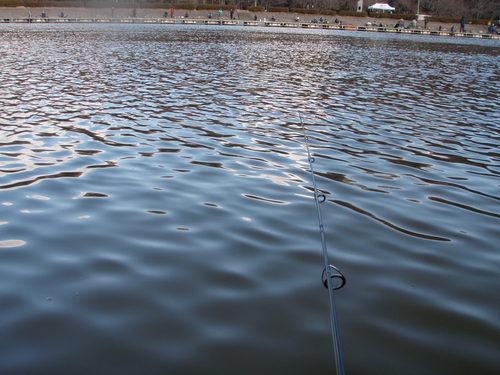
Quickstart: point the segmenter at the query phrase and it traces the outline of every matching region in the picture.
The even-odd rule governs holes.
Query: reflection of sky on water
[[[282,363],[287,374],[330,373],[332,368],[326,299],[319,281],[321,263],[309,168],[299,112],[306,126],[320,190],[328,198],[323,207],[332,259],[349,277],[348,293],[339,294],[338,306],[348,372],[367,373],[378,367],[388,374],[400,374],[411,368],[420,373],[454,373],[458,364],[485,373],[498,366],[498,356],[492,350],[499,339],[494,282],[497,274],[498,200],[498,105],[492,83],[498,75],[497,47],[490,43],[415,37],[400,37],[318,31],[139,25],[8,25],[11,29],[0,37],[0,49],[9,51],[0,71],[0,267],[4,279],[0,291],[3,310],[0,372],[13,373],[36,368],[48,373],[66,357],[69,370],[92,355],[101,371],[115,372],[108,359],[119,357],[123,374],[139,363],[142,370],[195,371],[192,357],[224,373],[266,373],[270,363]],[[79,339],[70,341],[53,333],[63,332]],[[464,328],[474,324],[474,334]],[[23,363],[14,360],[21,352]]]

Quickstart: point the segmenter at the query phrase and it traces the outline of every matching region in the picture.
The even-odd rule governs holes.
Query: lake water
[[[327,292],[321,284],[322,254],[307,158],[298,113],[308,129],[319,187],[328,199],[322,206],[331,261],[347,275],[347,286],[335,294],[347,374],[500,374],[500,160],[499,41],[327,31],[160,25],[2,25],[0,34],[0,374],[333,374],[334,368]]]

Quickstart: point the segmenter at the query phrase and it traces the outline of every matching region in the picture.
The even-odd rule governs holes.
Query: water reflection
[[[0,48],[4,53],[0,73],[0,270],[5,281],[0,288],[2,373],[80,371],[115,373],[199,373],[210,369],[218,373],[332,373],[327,299],[320,282],[321,256],[303,135],[298,115],[302,113],[315,158],[319,186],[327,198],[324,208],[333,261],[349,276],[349,288],[337,296],[347,373],[371,373],[375,367],[385,374],[416,373],[459,373],[466,368],[486,375],[500,367],[495,349],[500,338],[495,292],[498,269],[498,112],[494,82],[500,70],[496,41],[461,41],[420,37],[397,37],[302,30],[282,30],[140,25],[48,25],[1,25]]]

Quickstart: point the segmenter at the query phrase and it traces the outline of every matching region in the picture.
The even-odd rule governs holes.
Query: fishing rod
[[[318,221],[323,254],[323,258],[324,268],[322,274],[322,281],[329,293],[329,299],[332,337],[336,371],[336,375],[344,375],[344,369],[340,338],[337,315],[336,312],[334,291],[343,287],[346,282],[346,278],[338,268],[330,264],[325,236],[326,237],[320,204],[326,201],[326,196],[318,190],[315,173],[313,165],[315,159],[311,154],[306,128],[303,122],[302,117],[299,112],[299,117],[302,128],[307,153],[314,193],[314,197]]]

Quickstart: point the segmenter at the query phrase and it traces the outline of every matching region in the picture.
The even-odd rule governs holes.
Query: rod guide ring
[[[329,265],[330,273],[330,280],[332,287],[333,290],[337,290],[340,289],[345,286],[346,282],[346,278],[341,272],[339,269],[332,265]],[[322,282],[326,289],[327,288],[328,288],[327,276],[327,272],[326,268],[324,268],[322,274]]]

